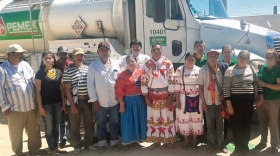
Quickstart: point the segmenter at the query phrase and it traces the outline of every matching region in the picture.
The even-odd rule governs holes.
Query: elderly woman
[[[253,108],[254,102],[258,107],[262,103],[263,99],[262,92],[262,88],[258,86],[258,93],[261,99],[255,103],[254,98],[255,93],[254,84],[256,82],[255,77],[257,77],[255,70],[252,66],[248,65],[250,58],[250,53],[246,50],[242,50],[238,55],[238,60],[237,64],[227,69],[224,76],[224,84],[223,88],[224,92],[224,97],[226,101],[228,112],[231,115],[230,120],[232,127],[233,138],[235,147],[235,155],[241,155],[250,151],[248,145],[250,139],[251,123],[253,112]]]
[[[175,137],[176,135],[174,125],[173,114],[174,113],[167,108],[172,104],[172,97],[174,92],[174,88],[173,77],[174,71],[172,63],[166,57],[162,56],[162,48],[159,43],[155,43],[152,47],[151,53],[153,58],[146,62],[143,68],[143,73],[141,76],[141,87],[142,93],[145,98],[145,103],[149,106],[147,110],[147,142],[153,142],[154,144],[150,146],[151,151],[157,147],[162,143],[167,144],[167,148],[174,148],[173,142],[175,141]]]
[[[199,101],[199,93],[198,76],[200,68],[195,66],[195,62],[194,53],[188,52],[185,57],[185,65],[181,66],[177,69],[174,77],[175,83],[175,87],[174,91],[176,96],[177,105],[176,114],[176,123],[177,131],[185,137],[185,141],[182,146],[184,150],[188,148],[188,136],[192,134],[193,136],[193,149],[197,149],[197,136],[203,134],[203,116],[201,104]]]
[[[139,147],[139,143],[146,140],[146,117],[147,115],[146,110],[146,106],[142,97],[141,92],[140,78],[142,71],[137,69],[136,71],[137,61],[133,54],[129,54],[126,58],[126,64],[127,70],[123,71],[118,77],[116,84],[116,89],[115,91],[117,96],[120,103],[120,108],[119,110],[121,114],[121,128],[122,142],[123,146],[120,151],[124,152],[129,149],[129,145],[133,143],[135,146]]]
[[[279,131],[278,124],[278,112],[280,104],[280,67],[277,63],[278,59],[276,51],[274,49],[272,50],[268,50],[266,54],[266,62],[267,64],[262,66],[258,73],[259,79],[258,84],[262,86],[263,88],[263,92],[264,100],[263,104],[259,107],[257,107],[257,112],[259,117],[260,123],[261,141],[255,148],[260,150],[266,147],[267,138],[268,132],[268,126],[270,130],[270,134],[271,138],[270,138],[272,149],[271,153],[278,153],[278,144],[279,146],[278,140],[279,136],[278,131]]]
[[[234,59],[232,59],[233,51],[232,47],[229,45],[225,45],[224,47],[223,45],[222,52],[223,62],[227,63],[229,66],[232,66],[236,64],[238,62]]]

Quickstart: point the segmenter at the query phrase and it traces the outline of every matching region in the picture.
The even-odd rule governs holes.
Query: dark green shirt
[[[280,78],[280,66],[278,65],[275,66],[271,69],[268,68],[266,63],[265,65],[263,65],[259,71],[258,75],[259,79],[267,83],[273,84],[277,84],[277,78]],[[269,88],[263,87],[263,91],[264,99],[267,100],[276,100],[280,99],[280,91],[274,90]]]
[[[229,65],[229,67],[230,67],[237,64],[237,60],[233,59],[232,59]],[[221,61],[224,62],[224,61],[225,60]]]
[[[203,60],[202,58],[201,60],[196,58],[196,54],[194,54],[194,57],[196,61],[196,64],[195,65],[201,68],[203,66],[206,64],[207,64],[207,55],[204,54]]]

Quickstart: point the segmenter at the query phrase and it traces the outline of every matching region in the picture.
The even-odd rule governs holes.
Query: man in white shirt
[[[111,140],[111,145],[115,151],[119,150],[117,144],[118,146],[119,124],[119,105],[115,93],[115,84],[120,70],[118,62],[114,60],[110,59],[111,49],[110,51],[110,46],[108,42],[100,42],[98,46],[98,52],[99,58],[90,64],[87,75],[87,84],[89,96],[89,102],[93,104],[94,110],[96,111],[97,125],[97,135],[99,147],[97,152],[101,153],[105,151],[107,144],[107,140],[106,136],[107,130],[106,126],[107,120],[107,115],[109,115],[110,128]]]
[[[28,138],[28,146],[29,154],[34,155],[40,155],[47,154],[47,152],[43,150],[40,150],[41,144],[41,139],[39,126],[36,108],[35,97],[35,90],[33,81],[34,79],[34,73],[28,62],[22,61],[24,57],[23,52],[27,51],[17,44],[13,44],[8,47],[7,52],[8,58],[0,67],[0,105],[5,116],[8,120],[9,134],[13,152],[17,155],[23,155],[22,150],[23,143],[22,136],[24,128]]]
[[[133,54],[137,61],[137,64],[136,69],[142,69],[144,64],[149,60],[151,59],[150,56],[143,54],[140,53],[141,49],[142,49],[142,45],[141,41],[137,40],[138,39],[133,39],[130,43],[130,47],[132,55]],[[121,57],[119,63],[121,69],[124,70],[126,67],[126,56],[128,55],[125,55]]]

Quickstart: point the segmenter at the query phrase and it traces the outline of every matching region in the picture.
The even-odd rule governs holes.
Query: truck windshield
[[[215,19],[228,18],[228,15],[225,8],[223,3],[222,0],[186,0],[192,14],[195,18],[204,20],[211,19]]]

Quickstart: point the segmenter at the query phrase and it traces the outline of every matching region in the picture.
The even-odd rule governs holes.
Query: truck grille
[[[274,46],[275,50],[278,52],[280,52],[280,36],[275,37],[273,38]]]

